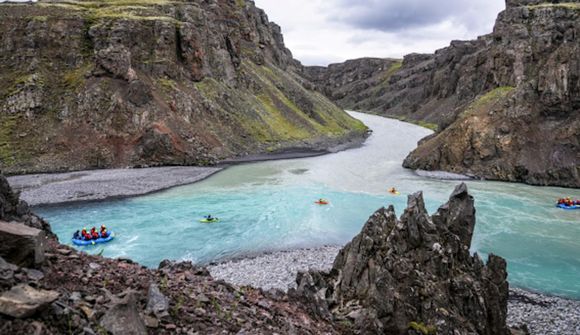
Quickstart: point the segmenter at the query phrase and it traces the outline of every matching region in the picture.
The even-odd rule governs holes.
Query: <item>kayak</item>
[[[78,246],[83,246],[100,244],[109,242],[114,239],[114,234],[112,231],[107,238],[99,238],[95,240],[86,240],[72,239],[72,243]]]
[[[212,223],[221,221],[218,219],[220,218],[214,218],[210,220],[209,220],[206,218],[201,220],[198,222],[205,223]]]
[[[315,204],[322,205],[327,205],[330,203],[327,201],[315,201]]]
[[[393,191],[395,192],[389,191],[390,194],[396,195],[400,195],[400,192],[398,191]]]
[[[557,204],[556,206],[559,208],[566,209],[564,210],[569,210],[580,209],[580,206],[578,205],[574,205],[568,206],[564,204]]]

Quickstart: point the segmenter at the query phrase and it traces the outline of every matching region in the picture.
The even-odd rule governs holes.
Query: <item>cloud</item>
[[[447,0],[443,1],[423,0],[359,0],[355,2],[350,0],[331,0],[332,6],[328,7],[330,15],[328,19],[340,21],[357,28],[390,32],[394,32],[439,24],[446,21],[451,21],[464,26],[471,30],[476,30],[489,21],[489,14],[497,14],[499,1],[485,0]]]
[[[505,7],[505,0],[320,0],[294,0],[290,1],[270,0],[255,0],[257,6],[265,10],[270,19],[281,25],[286,45],[297,59],[308,65],[325,65],[350,59],[364,57],[388,57],[401,58],[406,54],[414,52],[423,53],[430,53],[440,48],[448,46],[451,40],[467,40],[491,32],[497,15]]]

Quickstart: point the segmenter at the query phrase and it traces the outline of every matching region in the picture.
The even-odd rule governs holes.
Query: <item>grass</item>
[[[56,7],[79,11],[83,12],[83,14],[89,21],[94,22],[103,19],[119,19],[136,20],[157,21],[178,22],[172,17],[168,16],[148,15],[147,12],[151,9],[155,9],[155,7],[174,3],[176,2],[165,0],[113,0],[91,1],[80,1],[70,0],[57,3],[39,3],[38,5],[45,7]]]
[[[414,124],[434,131],[438,131],[439,128],[437,124],[436,124],[421,120],[417,120],[409,119],[405,116],[386,116],[386,117],[399,120],[400,121]]]
[[[512,93],[516,88],[509,86],[503,86],[494,89],[481,96],[475,99],[465,110],[462,114],[464,116],[470,115],[476,111],[481,108],[497,102],[504,99]]]
[[[75,89],[81,87],[85,80],[85,75],[91,70],[93,66],[90,62],[79,67],[67,72],[63,74],[62,78],[63,86],[68,89]]]
[[[551,3],[543,3],[545,4],[531,5],[526,7],[530,9],[547,8],[555,8],[553,7],[560,8],[565,8],[577,10],[580,10],[580,3],[559,3],[555,4]]]
[[[425,325],[422,321],[421,323],[415,322],[414,321],[409,323],[408,327],[425,335],[433,335],[437,333],[437,330],[435,326],[431,325]]]
[[[4,117],[0,118],[0,163],[5,166],[10,166],[15,163],[16,159],[15,157],[16,153],[12,145],[13,132],[18,122],[19,118],[17,115],[11,115]]]
[[[173,91],[177,90],[177,84],[174,80],[168,79],[164,79],[164,78],[162,79],[158,79],[158,82],[160,86],[169,91]]]

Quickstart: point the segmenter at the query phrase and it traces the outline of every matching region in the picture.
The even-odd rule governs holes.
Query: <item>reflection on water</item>
[[[381,206],[393,203],[400,215],[406,203],[406,196],[393,196],[387,193],[388,187],[396,187],[403,195],[423,189],[428,211],[433,212],[447,199],[457,182],[427,179],[401,167],[402,160],[421,138],[429,134],[429,130],[390,119],[354,113],[375,131],[362,148],[319,157],[248,164],[230,168],[202,182],[146,196],[116,201],[40,209],[41,214],[48,218],[58,236],[65,242],[77,227],[105,224],[119,236],[111,244],[85,249],[95,253],[104,248],[104,255],[129,257],[149,266],[156,266],[163,259],[189,259],[201,263],[264,251],[345,243],[358,233],[368,217]],[[476,200],[477,222],[472,249],[484,255],[494,253],[508,259],[509,280],[513,285],[580,298],[580,211],[565,211],[553,207],[555,199],[564,195],[579,196],[578,190],[531,186],[496,182],[469,181],[468,185]],[[220,217],[220,223],[202,224],[198,220],[209,214]],[[320,198],[330,199],[330,206],[320,206],[313,203]]]

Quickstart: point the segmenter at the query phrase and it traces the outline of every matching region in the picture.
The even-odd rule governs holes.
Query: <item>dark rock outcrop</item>
[[[9,223],[0,221],[0,256],[9,262],[19,266],[28,267],[38,266],[43,263],[44,259],[45,239],[45,234],[41,230],[29,227],[23,224],[15,223]]]
[[[409,196],[408,207],[399,220],[395,215],[393,207],[380,209],[366,223],[361,233],[342,249],[335,261],[331,273],[314,272],[300,273],[297,278],[298,288],[290,294],[301,298],[315,314],[324,319],[331,319],[350,326],[351,332],[367,334],[376,333],[399,334],[476,334],[494,335],[508,334],[506,323],[508,289],[506,261],[491,254],[486,266],[477,255],[472,256],[469,251],[475,223],[475,212],[473,198],[468,194],[466,186],[462,184],[455,189],[447,204],[443,205],[432,217],[426,213],[421,192]]]
[[[453,41],[449,47],[437,51],[433,54],[413,54],[405,56],[401,67],[389,76],[389,80],[381,85],[366,88],[362,93],[350,87],[357,87],[357,80],[342,87],[329,88],[333,92],[361,98],[348,104],[371,112],[398,118],[436,124],[442,132],[420,143],[419,148],[408,157],[403,166],[414,169],[437,170],[473,175],[489,179],[522,182],[537,185],[580,187],[580,69],[580,1],[507,0],[507,9],[499,14],[493,33],[471,41]],[[327,70],[342,69],[337,64]],[[346,78],[357,76],[345,71]],[[361,71],[365,73],[371,71],[362,66]],[[310,76],[314,82],[317,76]]]
[[[0,167],[6,173],[17,173],[133,166],[176,165],[207,165],[223,159],[253,154],[282,152],[288,149],[324,150],[339,144],[362,141],[366,128],[318,93],[304,88],[308,83],[294,72],[300,67],[284,44],[279,26],[269,22],[265,13],[248,0],[145,1],[138,5],[125,1],[108,1],[97,4],[83,0],[74,2],[54,0],[35,4],[1,4],[0,9]]]
[[[108,332],[114,335],[147,335],[147,330],[144,321],[141,319],[136,301],[136,292],[133,291],[123,292],[124,297],[123,298],[113,302],[111,307],[110,307],[102,318],[100,323]]]
[[[15,285],[11,290],[7,291],[0,295],[0,314],[4,314],[16,318],[26,318],[32,316],[36,313],[46,308],[59,297],[59,293],[55,291],[40,290],[35,289],[28,285]]]
[[[27,203],[19,199],[19,194],[12,190],[7,180],[0,170],[0,221],[22,223],[30,227],[42,230],[49,236],[54,236],[48,223],[41,218],[32,213]]]

